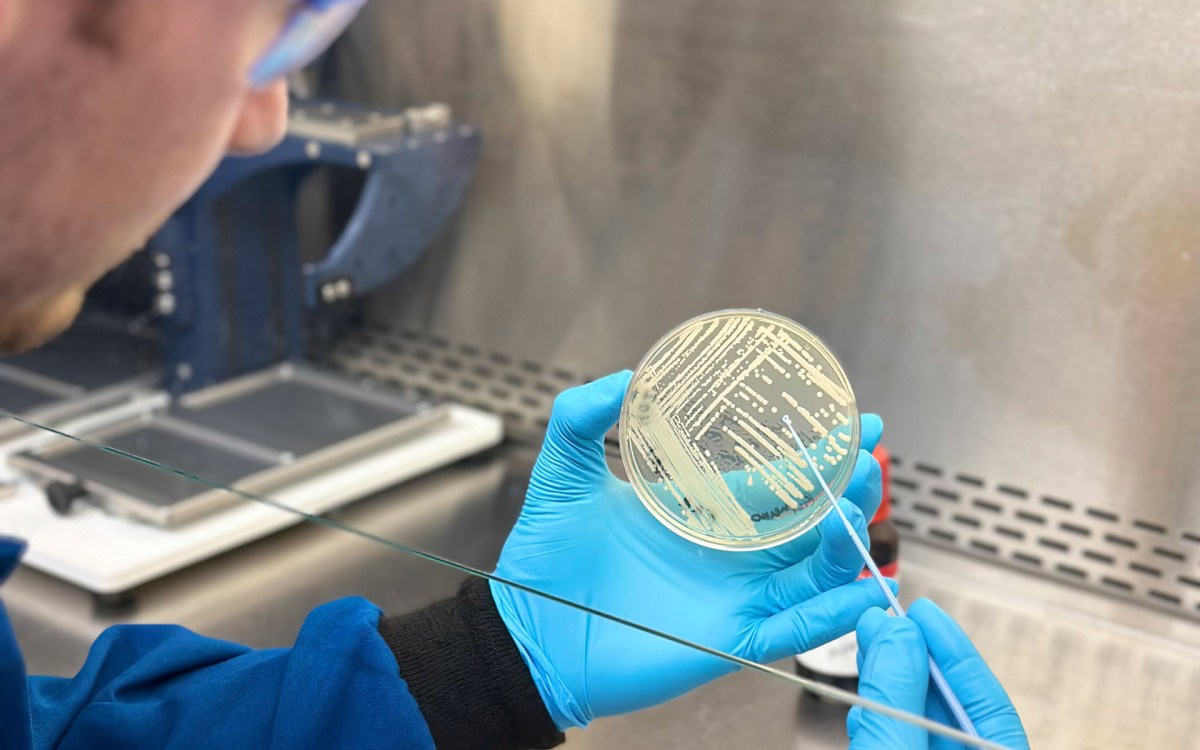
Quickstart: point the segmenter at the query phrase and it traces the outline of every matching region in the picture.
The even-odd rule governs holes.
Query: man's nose
[[[280,80],[264,88],[251,91],[247,97],[227,147],[229,153],[237,155],[248,155],[263,152],[277,145],[285,135],[287,122],[288,102],[286,81]]]

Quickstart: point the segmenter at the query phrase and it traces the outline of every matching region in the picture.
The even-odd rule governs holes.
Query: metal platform
[[[269,494],[315,476],[349,460],[376,452],[419,434],[449,416],[448,407],[436,407],[389,393],[367,391],[348,380],[287,364],[182,397],[165,409],[155,408],[113,423],[86,436],[87,441],[170,468],[172,472],[132,461],[126,456],[66,440],[12,456],[9,463],[45,483],[71,488],[114,513],[166,527],[185,523],[238,501],[225,487],[255,494]]]
[[[51,435],[38,436],[42,444],[9,457],[11,468],[0,480],[18,483],[14,495],[0,501],[0,534],[22,537],[31,543],[25,563],[99,594],[119,593],[302,520],[298,513],[319,514],[498,444],[503,434],[501,421],[493,415],[454,405],[433,405],[304,367],[284,365],[170,401],[164,396],[124,408],[96,429],[82,431],[84,442]],[[47,490],[57,484],[79,494],[64,516],[47,502]]]

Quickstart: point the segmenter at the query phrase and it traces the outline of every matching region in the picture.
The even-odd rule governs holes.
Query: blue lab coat
[[[380,610],[361,598],[348,598],[324,605],[310,613],[291,648],[261,650],[203,637],[173,625],[118,626],[108,629],[96,640],[81,671],[72,679],[27,676],[12,627],[0,602],[0,749],[61,748],[391,748],[434,750],[432,737],[390,651],[377,631]],[[0,584],[16,567],[25,544],[0,536]]]

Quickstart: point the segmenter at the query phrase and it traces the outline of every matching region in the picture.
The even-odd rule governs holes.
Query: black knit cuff
[[[566,739],[554,724],[522,658],[496,608],[487,581],[473,577],[463,584],[458,595],[406,616],[381,619],[378,629],[395,656],[400,672],[425,717],[438,750],[530,750],[552,748]]]

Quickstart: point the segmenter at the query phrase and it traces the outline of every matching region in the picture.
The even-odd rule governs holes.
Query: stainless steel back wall
[[[1200,13],[1183,0],[1125,3],[932,0],[902,3],[777,0],[376,0],[326,70],[325,91],[384,106],[442,99],[485,134],[484,160],[456,228],[414,274],[379,297],[373,313],[380,321],[590,374],[633,365],[658,336],[692,314],[727,306],[760,306],[797,318],[828,340],[843,358],[864,407],[885,415],[888,442],[904,460],[978,478],[1005,514],[1045,511],[1044,496],[1068,501],[1086,533],[1065,536],[1088,582],[1100,586],[1104,568],[1178,596],[1200,573],[1200,255]],[[1127,531],[1139,522],[1164,529],[1158,537],[1176,556],[1157,576],[1137,570],[1155,555],[1151,540],[1105,553],[1105,523]],[[958,486],[960,506],[974,502],[972,486]],[[1180,598],[1195,617],[1200,600]],[[995,488],[1020,487],[1025,498]]]

